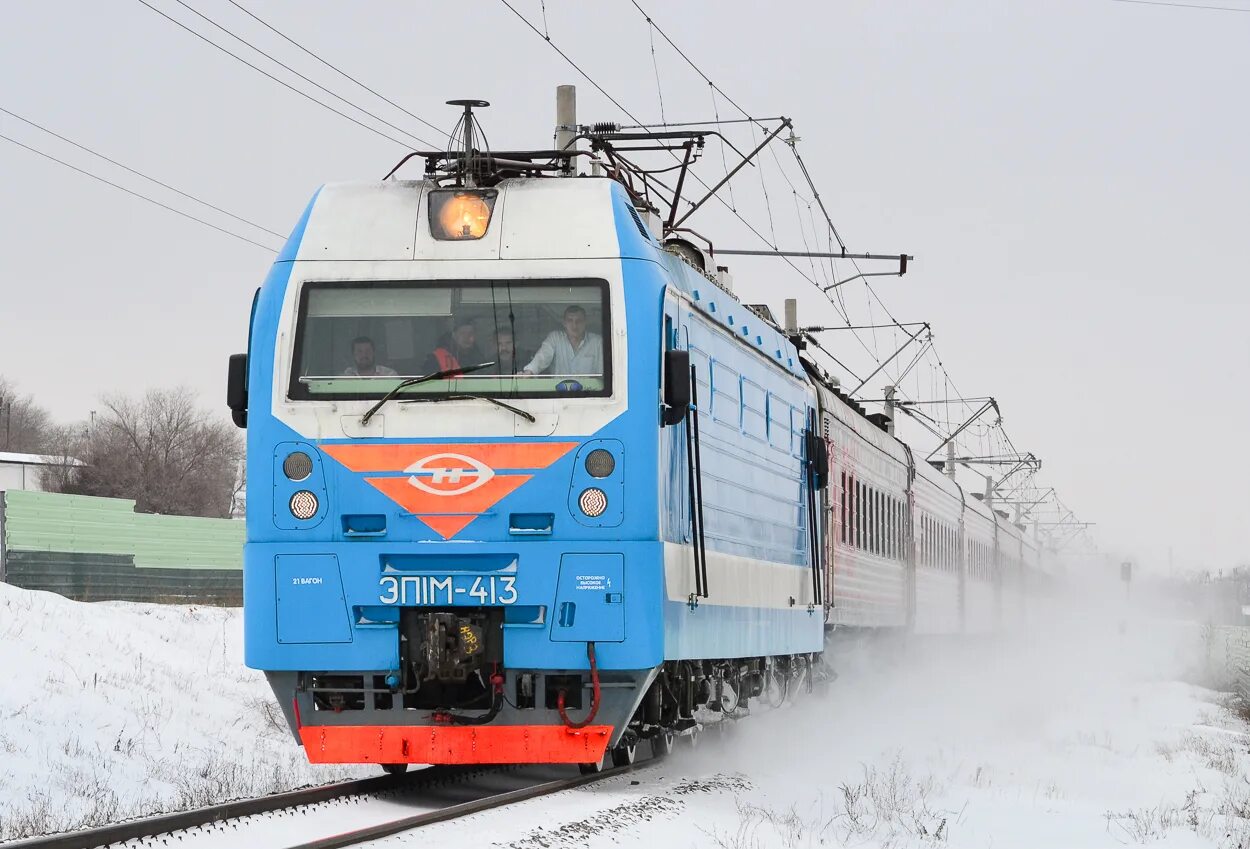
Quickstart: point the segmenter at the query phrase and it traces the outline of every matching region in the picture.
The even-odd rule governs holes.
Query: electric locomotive
[[[653,211],[619,173],[578,175],[578,150],[490,152],[477,149],[472,101],[465,105],[459,150],[427,152],[424,179],[326,185],[315,194],[255,297],[247,354],[231,357],[229,401],[237,423],[247,428],[249,487],[244,574],[245,663],[265,672],[294,733],[312,762],[377,763],[394,772],[411,763],[577,763],[590,770],[633,761],[641,742],[659,756],[698,731],[708,713],[731,717],[756,696],[776,701],[815,675],[825,636],[825,534],[816,518],[828,468],[824,441],[816,435],[817,393],[794,344],[775,324],[738,302],[703,250],[682,239],[662,242]]]

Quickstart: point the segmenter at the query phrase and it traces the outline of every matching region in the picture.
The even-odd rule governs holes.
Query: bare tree
[[[40,485],[47,492],[72,492],[83,465],[79,457],[86,453],[88,432],[85,425],[55,425],[49,428],[45,446],[42,453],[49,462],[41,471]]]
[[[220,517],[230,516],[242,448],[241,441],[231,423],[196,407],[194,394],[186,389],[152,390],[140,399],[115,395],[104,399],[102,413],[75,450],[72,437],[61,452],[68,458],[76,455],[83,465],[75,467],[68,460],[65,478],[57,488],[63,492],[135,499],[139,512]]]
[[[48,412],[36,404],[32,396],[18,394],[15,383],[0,375],[0,451],[31,453],[42,453],[48,445],[52,424]]]

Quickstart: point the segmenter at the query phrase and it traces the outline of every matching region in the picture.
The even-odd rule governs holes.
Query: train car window
[[[306,282],[300,294],[289,395],[293,400],[379,398],[403,380],[449,369],[493,363],[480,371],[412,386],[407,394],[433,397],[457,394],[516,397],[608,396],[611,392],[611,329],[607,281],[591,279],[549,280],[502,280]]]
[[[893,505],[894,524],[892,536],[893,546],[893,555],[895,560],[900,560],[901,545],[899,537],[901,526],[900,504],[898,500],[894,498]]]
[[[868,487],[868,502],[869,506],[868,517],[868,528],[869,548],[872,554],[878,554],[877,513],[877,493],[874,488]]]
[[[862,549],[866,549],[865,519],[866,509],[866,505],[864,495],[865,488],[862,482],[856,480],[856,496],[855,500],[856,514],[856,547]]]
[[[887,498],[887,517],[888,521],[886,537],[887,543],[887,556],[891,559],[896,559],[895,532],[896,527],[895,500],[892,498]]]
[[[878,555],[885,555],[884,536],[884,514],[882,493],[874,490],[875,518],[874,529],[875,533],[876,551]]]
[[[890,510],[891,524],[889,537],[890,543],[890,555],[892,559],[898,560],[898,552],[897,535],[899,522],[897,508],[898,504],[896,499],[890,498]]]
[[[840,517],[840,542],[846,544],[846,526],[847,508],[846,499],[847,479],[845,471],[840,472],[840,487],[839,494],[840,502],[838,506]]]
[[[887,494],[882,502],[885,506],[885,528],[881,536],[885,541],[885,556],[892,560],[894,559],[894,499]]]

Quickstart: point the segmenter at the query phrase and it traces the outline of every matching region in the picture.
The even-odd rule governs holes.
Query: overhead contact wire
[[[144,0],[136,0],[142,5],[180,28],[266,77],[308,100],[374,134],[410,151],[412,147],[408,142],[402,141],[328,104],[321,101],[304,91],[275,76],[171,16]],[[415,136],[411,136],[428,147],[435,147]]]
[[[79,173],[180,216],[227,235],[273,253],[278,253],[276,249],[219,226],[107,179],[0,133],[0,138],[24,149]]]
[[[446,136],[447,134],[444,130],[411,111],[325,59],[315,52],[289,36],[251,11],[235,0],[227,0],[235,7],[283,39],[314,59],[411,118],[437,133]]]
[[[159,180],[126,165],[7,109],[0,107],[0,111],[41,131],[130,173],[235,220],[281,239],[287,238],[284,234],[276,232]]]

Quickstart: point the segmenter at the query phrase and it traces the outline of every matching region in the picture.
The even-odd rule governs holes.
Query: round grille
[[[307,478],[311,474],[313,467],[312,459],[306,453],[297,451],[287,456],[283,463],[283,470],[288,479],[295,481],[301,481]]]
[[[589,517],[597,517],[603,514],[607,506],[607,498],[605,493],[597,488],[588,488],[581,493],[578,500],[579,506],[583,513]]]
[[[316,515],[319,505],[317,498],[312,492],[305,490],[297,491],[291,498],[289,505],[291,512],[296,519],[307,520]]]
[[[615,466],[615,459],[609,451],[602,449],[595,449],[586,457],[585,466],[588,473],[595,478],[605,478],[613,473]]]

